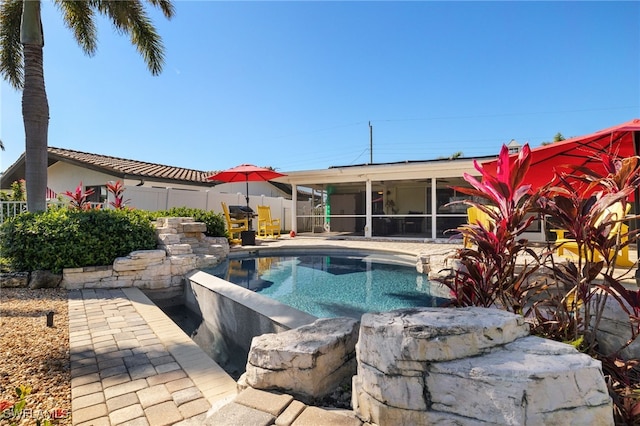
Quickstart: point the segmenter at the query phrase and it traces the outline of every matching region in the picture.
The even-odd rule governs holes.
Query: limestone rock
[[[29,272],[14,272],[12,273],[4,273],[0,274],[0,288],[8,288],[27,287],[29,279]]]
[[[187,244],[183,244],[182,243],[178,244],[174,244],[166,246],[165,247],[166,254],[169,256],[173,256],[193,253],[191,246],[191,245]]]
[[[596,333],[596,339],[602,352],[605,353],[613,353],[620,350],[632,336],[629,314],[625,313],[621,305],[612,296],[608,296],[604,306],[602,317]],[[636,359],[640,358],[640,339],[635,339],[632,343],[621,351],[620,354],[623,359]],[[633,313],[633,309],[625,302],[624,308]]]
[[[184,222],[193,222],[194,219],[190,217],[163,217],[156,220],[156,226],[160,228],[171,228],[176,229]]]
[[[204,237],[203,242],[209,246],[209,254],[217,256],[219,258],[225,258],[229,255],[230,248],[228,240],[226,237]]]
[[[275,334],[266,334],[253,338],[246,368],[246,383],[253,388],[262,389],[275,389],[294,394],[304,401],[310,401],[325,396],[342,383],[349,380],[355,372],[355,346],[358,336],[358,321],[351,318],[331,318],[317,320],[312,324]]]
[[[88,287],[99,287],[99,283],[106,280],[110,280],[113,276],[113,271],[112,267],[106,267],[106,268],[90,270],[85,270],[85,268],[65,268],[63,271],[63,280],[61,286],[68,289],[76,289]]]
[[[29,289],[53,288],[57,288],[60,284],[63,278],[62,274],[55,274],[49,271],[43,270],[36,270],[31,273],[29,281]]]
[[[429,273],[431,269],[430,264],[430,257],[428,253],[420,253],[417,257],[416,264],[416,268],[417,272],[423,274],[427,274]]]
[[[527,337],[480,357],[431,364],[425,384],[431,398],[431,410],[465,416],[491,423],[520,425],[529,424],[544,424],[543,419],[552,413],[563,412],[567,415],[584,415],[583,410],[598,407],[612,419],[612,411],[609,396],[599,362],[568,345],[535,337]],[[459,405],[459,401],[473,402]],[[607,424],[590,422],[586,424]]]
[[[116,258],[113,264],[113,270],[116,272],[131,271],[140,270],[152,265],[162,264],[167,254],[162,250],[142,250],[137,251],[131,252],[129,256]]]
[[[198,257],[194,254],[185,254],[181,255],[172,256],[168,257],[171,267],[171,276],[179,276],[181,277],[187,273],[195,269],[198,261]]]
[[[180,243],[180,238],[178,234],[172,233],[163,233],[158,235],[157,239],[159,244],[164,245],[169,245],[176,244]]]
[[[399,368],[404,368],[422,370],[420,362],[450,360],[478,355],[497,345],[509,343],[520,337],[528,335],[529,329],[523,318],[500,310],[471,307],[473,308],[445,309],[438,308],[404,309],[377,314],[369,312],[362,317],[359,346],[360,361],[372,366],[383,372],[397,374]]]
[[[420,425],[443,424],[468,425],[499,425],[586,424],[613,425],[612,406],[600,362],[568,345],[528,335],[528,329],[519,316],[503,311],[482,308],[442,309],[423,308],[364,315],[357,347],[358,375],[353,378],[352,404],[359,417],[374,424],[405,424]]]
[[[166,256],[166,253],[163,252],[163,250],[137,250],[139,251],[134,251],[130,253],[128,257],[129,257],[133,260],[142,260],[146,261],[150,264],[153,264],[162,262]]]
[[[182,222],[183,232],[186,233],[205,233],[207,229],[206,224],[201,222],[184,222],[183,224]]]

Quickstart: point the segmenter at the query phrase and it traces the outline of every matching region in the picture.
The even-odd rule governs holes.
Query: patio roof
[[[278,182],[300,185],[308,185],[334,183],[362,182],[368,179],[372,181],[413,180],[433,178],[441,178],[462,177],[463,173],[478,175],[473,165],[473,158],[458,158],[456,159],[443,159],[420,161],[409,161],[389,163],[381,163],[341,166],[335,166],[325,169],[287,172],[286,176],[274,180]],[[496,156],[474,158],[479,162],[493,160]]]

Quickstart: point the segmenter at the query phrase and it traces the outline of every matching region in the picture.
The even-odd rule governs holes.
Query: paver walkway
[[[211,405],[237,394],[236,382],[200,349],[185,333],[137,288],[119,289],[71,290],[69,298],[69,312],[72,408],[73,425],[144,425],[157,426],[177,424],[201,424]]]
[[[258,426],[262,425],[301,426],[358,426],[362,424],[351,412],[343,410],[332,411],[306,405],[288,395],[262,391],[249,388],[238,394],[236,382],[187,336],[183,331],[137,288],[117,289],[86,289],[69,291],[69,315],[72,409],[73,425],[90,426],[161,426],[166,425],[189,426]],[[207,418],[207,413],[213,406],[212,415]]]

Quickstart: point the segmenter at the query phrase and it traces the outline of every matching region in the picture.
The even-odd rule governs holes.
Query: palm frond
[[[23,49],[20,38],[20,30],[22,15],[22,0],[7,0],[0,3],[0,73],[11,86],[17,89],[21,89],[24,84],[24,72]]]
[[[128,3],[135,3],[139,0],[136,0],[131,2],[127,1],[97,0],[92,1],[92,6],[96,8],[99,12],[111,20],[114,27],[119,34],[123,34],[127,32],[129,16],[128,9],[132,6]]]
[[[174,15],[175,14],[175,10],[173,5],[170,0],[146,0],[155,7],[157,7],[162,11],[164,15],[167,19],[171,19]]]
[[[121,33],[129,34],[132,42],[147,64],[147,66],[153,75],[158,75],[162,70],[164,62],[164,47],[160,37],[147,14],[140,0],[118,1],[102,1],[96,0],[96,6],[99,11],[111,19],[116,30]],[[167,7],[168,2],[163,1],[163,9],[173,13],[172,7]]]
[[[94,11],[88,2],[73,0],[57,0],[56,4],[62,13],[65,24],[74,34],[75,39],[87,55],[93,56],[97,49],[97,32],[94,19]]]
[[[138,12],[132,18],[130,31],[132,43],[135,45],[138,51],[143,57],[149,69],[153,75],[160,75],[164,62],[164,46],[160,37],[141,4]]]

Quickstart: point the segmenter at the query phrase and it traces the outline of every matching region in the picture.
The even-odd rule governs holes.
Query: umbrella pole
[[[247,174],[246,185],[246,206],[249,207],[249,193],[248,195],[249,189],[248,180],[248,176]]]
[[[634,152],[636,156],[640,155],[640,131],[634,131],[633,136]],[[640,189],[636,188],[634,195],[634,214],[636,215],[640,214]],[[640,288],[640,269],[638,264],[636,262],[636,270],[635,275],[636,285]],[[636,238],[636,253],[640,253],[640,238]],[[636,229],[638,229],[640,224],[637,218],[635,221]]]

